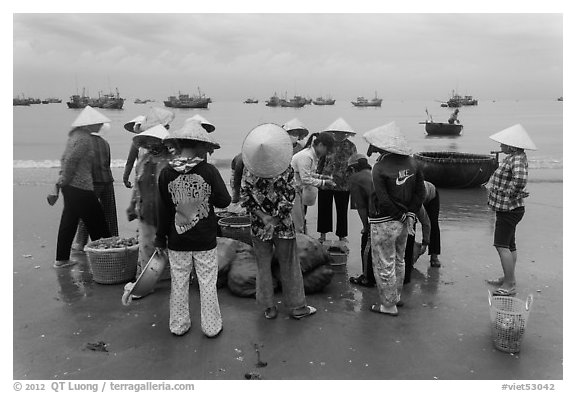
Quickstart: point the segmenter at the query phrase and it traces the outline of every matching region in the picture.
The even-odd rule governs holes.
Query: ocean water
[[[361,135],[369,130],[392,121],[396,122],[408,139],[415,151],[450,151],[483,154],[499,149],[499,145],[487,137],[492,134],[517,123],[524,126],[538,147],[537,151],[528,152],[530,169],[563,169],[563,103],[556,101],[481,101],[478,105],[460,108],[459,118],[464,127],[461,137],[430,137],[425,134],[423,122],[427,119],[426,108],[435,121],[447,121],[453,109],[440,107],[440,103],[435,101],[383,101],[381,108],[356,108],[347,100],[337,100],[334,106],[322,106],[308,105],[302,108],[269,108],[261,98],[259,104],[246,104],[239,102],[216,101],[210,104],[208,109],[173,109],[176,115],[171,127],[175,129],[181,126],[187,118],[197,113],[206,118],[216,126],[214,136],[222,146],[210,159],[217,165],[223,167],[241,150],[243,139],[252,128],[267,121],[281,124],[295,117],[299,118],[312,132],[321,131],[340,116],[358,133],[351,140],[355,143],[359,152],[366,153],[367,145]],[[58,168],[60,157],[64,149],[70,125],[82,110],[68,109],[64,99],[62,104],[40,104],[27,107],[13,106],[13,168]],[[112,167],[123,167],[128,153],[133,134],[124,130],[123,124],[138,115],[145,114],[151,106],[163,106],[162,100],[158,98],[156,102],[145,104],[134,104],[132,100],[126,100],[123,110],[100,110],[113,121],[105,136],[111,145]]]

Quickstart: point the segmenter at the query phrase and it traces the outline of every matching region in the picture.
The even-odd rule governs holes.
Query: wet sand
[[[497,277],[502,272],[496,252],[492,246],[493,214],[485,205],[485,190],[441,190],[442,268],[430,268],[426,256],[421,257],[403,294],[405,304],[397,318],[371,313],[368,308],[377,300],[376,289],[357,287],[348,283],[348,277],[361,271],[359,249],[361,223],[355,210],[349,213],[350,254],[346,272],[337,273],[325,292],[308,296],[308,303],[319,309],[317,315],[299,321],[288,319],[283,311],[277,320],[266,320],[254,299],[235,297],[226,288],[218,290],[225,331],[216,339],[206,339],[199,327],[199,297],[196,287],[192,286],[190,303],[193,324],[189,333],[182,337],[174,337],[168,330],[169,282],[161,282],[155,293],[126,307],[121,304],[123,285],[94,284],[84,254],[73,254],[81,262],[71,269],[52,269],[62,201],[49,208],[44,197],[55,176],[52,170],[30,172],[14,170],[13,199],[13,379],[42,379],[87,380],[218,380],[243,379],[247,372],[258,372],[263,379],[320,380],[563,380],[563,209],[561,172],[550,183],[546,174],[530,182],[525,216],[517,231],[519,254],[517,273],[519,299],[533,293],[534,301],[520,353],[512,355],[495,350],[491,344],[487,285],[483,279]],[[116,187],[120,231],[122,236],[134,236],[137,224],[126,222],[124,211],[131,193],[117,180]],[[307,215],[311,235],[316,235],[316,208],[312,208]],[[86,344],[105,342],[107,352],[90,351]],[[261,359],[267,366],[257,368],[256,344],[260,349]],[[115,179],[121,179],[120,171],[115,169]]]

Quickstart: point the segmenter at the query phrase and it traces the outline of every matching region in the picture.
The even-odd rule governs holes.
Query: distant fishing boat
[[[153,102],[152,101],[151,99],[146,99],[142,100],[138,98],[133,102],[136,104],[145,104],[149,102]]]
[[[478,100],[473,98],[471,95],[460,96],[460,95],[454,92],[454,90],[453,89],[451,98],[446,102],[447,106],[453,108],[457,108],[463,106],[473,106],[478,105]]]
[[[82,91],[82,95],[77,94],[70,96],[70,100],[67,103],[68,108],[73,109],[81,109],[91,104],[91,100],[90,97],[86,96],[85,92],[85,88],[83,88]]]
[[[169,96],[167,100],[163,102],[166,107],[179,108],[208,108],[208,103],[212,102],[210,98],[205,96],[198,87],[198,95],[193,95],[183,94],[179,93],[178,97],[174,96]]]
[[[377,97],[377,93],[375,93],[375,97],[370,100],[369,100],[362,96],[357,97],[357,100],[351,102],[354,106],[359,107],[380,107],[382,102],[382,99]]]
[[[91,101],[90,106],[98,108],[109,109],[122,109],[124,101],[124,99],[120,97],[118,89],[116,87],[116,93],[102,94],[99,91],[99,97],[96,99]]]
[[[249,98],[244,101],[245,104],[256,104],[260,101],[257,99]]]
[[[312,101],[314,105],[334,105],[335,101],[336,100],[331,98],[317,97],[316,99]]]
[[[61,99],[57,98],[47,98],[43,100],[42,99],[42,104],[57,103],[61,103],[62,101]]]
[[[275,91],[274,95],[269,98],[270,99],[266,101],[266,106],[272,107],[276,107],[280,106],[280,100]]]
[[[302,107],[307,104],[307,99],[301,96],[294,96],[293,98],[289,99],[283,98],[285,99],[280,99],[279,103],[281,107],[295,107],[299,108]]]
[[[557,101],[563,101],[563,96],[562,96],[558,98],[557,97]]]

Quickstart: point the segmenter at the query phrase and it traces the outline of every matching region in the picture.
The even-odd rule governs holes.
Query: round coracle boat
[[[451,188],[466,188],[477,187],[487,182],[492,174],[498,166],[498,161],[496,157],[492,155],[487,155],[453,152],[421,152],[414,154],[414,158],[418,161],[422,169],[425,180],[430,182],[438,187]]]

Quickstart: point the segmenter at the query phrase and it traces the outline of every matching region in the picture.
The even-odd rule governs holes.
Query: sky
[[[42,98],[55,96],[65,100],[85,88],[92,97],[118,89],[123,98],[164,98],[179,92],[193,94],[199,90],[218,101],[241,100],[250,97],[266,99],[276,92],[280,95],[331,96],[337,99],[346,99],[377,94],[386,100],[412,100],[447,99],[453,90],[482,99],[554,99],[563,95],[563,15],[559,13],[334,13],[79,13],[15,13],[13,17],[13,95]]]

